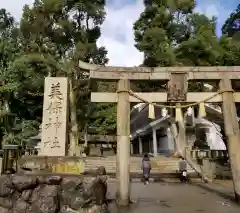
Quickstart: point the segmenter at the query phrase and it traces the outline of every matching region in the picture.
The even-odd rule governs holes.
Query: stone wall
[[[70,176],[67,177],[42,175],[41,176],[27,175],[5,175],[0,177],[0,212],[3,213],[103,213],[107,212],[106,198],[107,186],[106,182],[107,178],[106,176],[98,176],[95,178],[90,180],[84,177]]]
[[[18,162],[18,166],[20,170],[24,168],[31,169],[29,170],[38,172],[39,171],[51,173],[61,173],[78,174],[82,174],[84,173],[85,165],[85,161],[84,159],[80,157],[66,156],[60,157],[62,156],[23,156]]]

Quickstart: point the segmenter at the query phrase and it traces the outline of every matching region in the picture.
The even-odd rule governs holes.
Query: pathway
[[[177,183],[152,183],[148,185],[144,185],[141,183],[132,183],[131,188],[131,199],[136,202],[131,205],[130,209],[117,210],[114,204],[110,204],[110,213],[144,213],[148,212],[155,213],[174,213],[178,212],[191,213],[197,212],[210,213],[214,212],[223,213],[235,213],[240,212],[240,206],[234,203],[227,199],[220,196],[215,193],[210,192],[202,188],[197,186]],[[116,185],[114,182],[110,182],[108,188],[109,190],[108,195],[110,198],[114,196],[116,189]]]

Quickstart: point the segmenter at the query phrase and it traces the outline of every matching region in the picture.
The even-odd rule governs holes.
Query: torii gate
[[[147,101],[147,103],[165,103],[170,102],[180,108],[182,103],[199,103],[203,101],[210,103],[222,103],[222,110],[224,118],[224,122],[225,130],[228,141],[229,150],[236,202],[240,203],[240,153],[240,133],[235,104],[235,102],[240,102],[240,93],[233,91],[231,81],[240,79],[240,67],[158,67],[154,68],[140,67],[108,67],[90,64],[83,62],[79,62],[79,67],[90,71],[90,79],[102,79],[112,81],[118,81],[118,88],[116,93],[106,93],[91,92],[91,102],[100,102],[117,103],[117,164],[116,172],[118,188],[117,189],[117,200],[119,205],[128,205],[130,194],[130,159],[130,102],[138,103]],[[165,92],[139,93],[135,93],[130,90],[130,80],[151,80],[168,81],[168,90]],[[188,81],[218,81],[220,90],[218,93],[210,92],[187,92]],[[184,125],[180,123],[179,127],[178,143],[183,143],[179,146],[184,147],[186,144]]]

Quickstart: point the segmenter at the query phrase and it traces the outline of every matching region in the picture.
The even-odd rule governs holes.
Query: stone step
[[[152,166],[160,166],[169,165],[178,166],[178,162],[152,162],[152,164],[151,162]],[[111,165],[116,165],[116,162],[92,162],[86,161],[85,164],[88,165],[96,165],[100,164]],[[141,162],[137,163],[134,163],[130,162],[130,165],[137,165],[141,166]]]
[[[84,160],[87,162],[115,162],[117,161],[113,159],[105,160],[99,160],[95,159],[97,160],[89,159]],[[164,163],[178,163],[178,161],[176,160],[151,160],[151,162]],[[141,163],[142,161],[140,160],[136,161],[138,160],[130,160],[131,163]]]
[[[159,172],[164,171],[174,172],[178,171],[178,168],[159,168],[157,169],[153,169],[150,171],[155,171]],[[143,171],[139,168],[130,168],[130,171]],[[113,170],[115,171],[116,169],[116,167],[112,167],[108,168],[107,166],[106,170],[108,170],[106,171]],[[91,167],[85,167],[85,170],[90,170],[93,168]],[[189,168],[188,171],[194,171],[193,169]]]
[[[178,170],[178,165],[174,166],[175,165],[161,165],[163,166],[152,167],[152,170],[160,171],[163,170],[174,171]],[[103,166],[107,169],[105,170],[114,169],[116,168],[116,165],[112,165],[98,164],[94,164],[88,165],[89,164],[85,165],[85,168],[95,168],[99,166]],[[132,166],[130,166],[131,170],[141,170],[141,166],[136,165],[134,166],[130,165]],[[188,167],[188,170],[192,170],[191,167]]]
[[[99,165],[112,166],[116,166],[116,164],[114,163],[111,164],[107,163],[85,163],[85,165],[89,165],[90,166],[95,165]],[[178,168],[178,164],[160,164],[156,165],[152,165],[153,169],[155,167],[170,166],[175,166],[173,167],[177,166]],[[130,166],[137,166],[141,167],[141,164],[130,164]]]
[[[115,162],[111,163],[107,162],[101,162],[97,163],[93,162],[86,162],[85,165],[88,166],[99,166],[103,165],[108,166],[116,166],[116,163]],[[162,163],[160,164],[152,164],[152,168],[159,167],[163,167],[167,166],[174,167],[178,167],[178,163]],[[130,163],[130,166],[133,167],[141,167],[141,164],[139,163],[140,164],[136,164]]]
[[[114,165],[116,165],[116,162],[85,162],[85,165],[101,165],[103,164],[108,166],[109,164],[109,166]],[[161,166],[178,166],[178,163],[169,163],[165,162],[167,163],[151,163],[152,167]],[[139,163],[130,163],[131,166],[140,166],[143,164]]]
[[[98,164],[96,165],[85,165],[85,167],[96,167],[103,166],[107,168],[116,168],[116,165],[107,165],[107,166],[104,164]],[[178,166],[174,166],[164,165],[165,166],[152,167],[152,169],[165,168],[178,168]],[[141,166],[129,166],[132,168],[141,168]],[[192,167],[188,167],[186,168],[190,168]]]
[[[178,170],[178,167],[170,166],[163,166],[161,167],[153,167],[152,170],[164,170],[162,169],[167,170]],[[106,169],[111,168],[116,168],[116,166],[107,166],[103,164],[99,165],[94,165],[88,166],[90,165],[85,165],[85,168],[95,168],[100,166],[104,166]],[[141,167],[136,166],[134,167],[130,166],[131,169],[141,169]],[[191,167],[187,167],[188,171],[189,170],[193,169]]]
[[[116,160],[114,159],[100,160],[102,159],[97,160],[96,158],[96,160],[90,159],[85,159],[85,161],[94,162],[116,162]],[[151,160],[151,162],[178,162],[178,160],[173,160],[175,159],[170,160],[172,159],[167,160],[163,159],[165,160]],[[130,160],[130,162],[137,163],[139,163],[143,161],[141,160]]]
[[[152,172],[175,172],[178,170],[179,164],[178,166],[179,160],[176,158],[162,156],[158,156],[158,157],[151,158],[152,170]],[[104,166],[108,172],[114,171],[115,173],[116,167],[116,157],[114,156],[110,156],[108,157],[103,157],[105,158],[97,157],[87,158],[85,162],[85,166],[86,170],[98,167],[99,166]],[[138,172],[136,173],[142,172],[141,168],[142,158],[136,157],[131,157],[130,160],[130,168],[131,172]],[[189,166],[188,165],[188,170],[189,172],[193,171],[191,167]]]

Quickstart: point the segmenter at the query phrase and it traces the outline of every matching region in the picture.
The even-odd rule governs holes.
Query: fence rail
[[[190,153],[192,158],[197,159],[204,158],[215,159],[228,158],[228,151],[226,150],[191,150]]]

